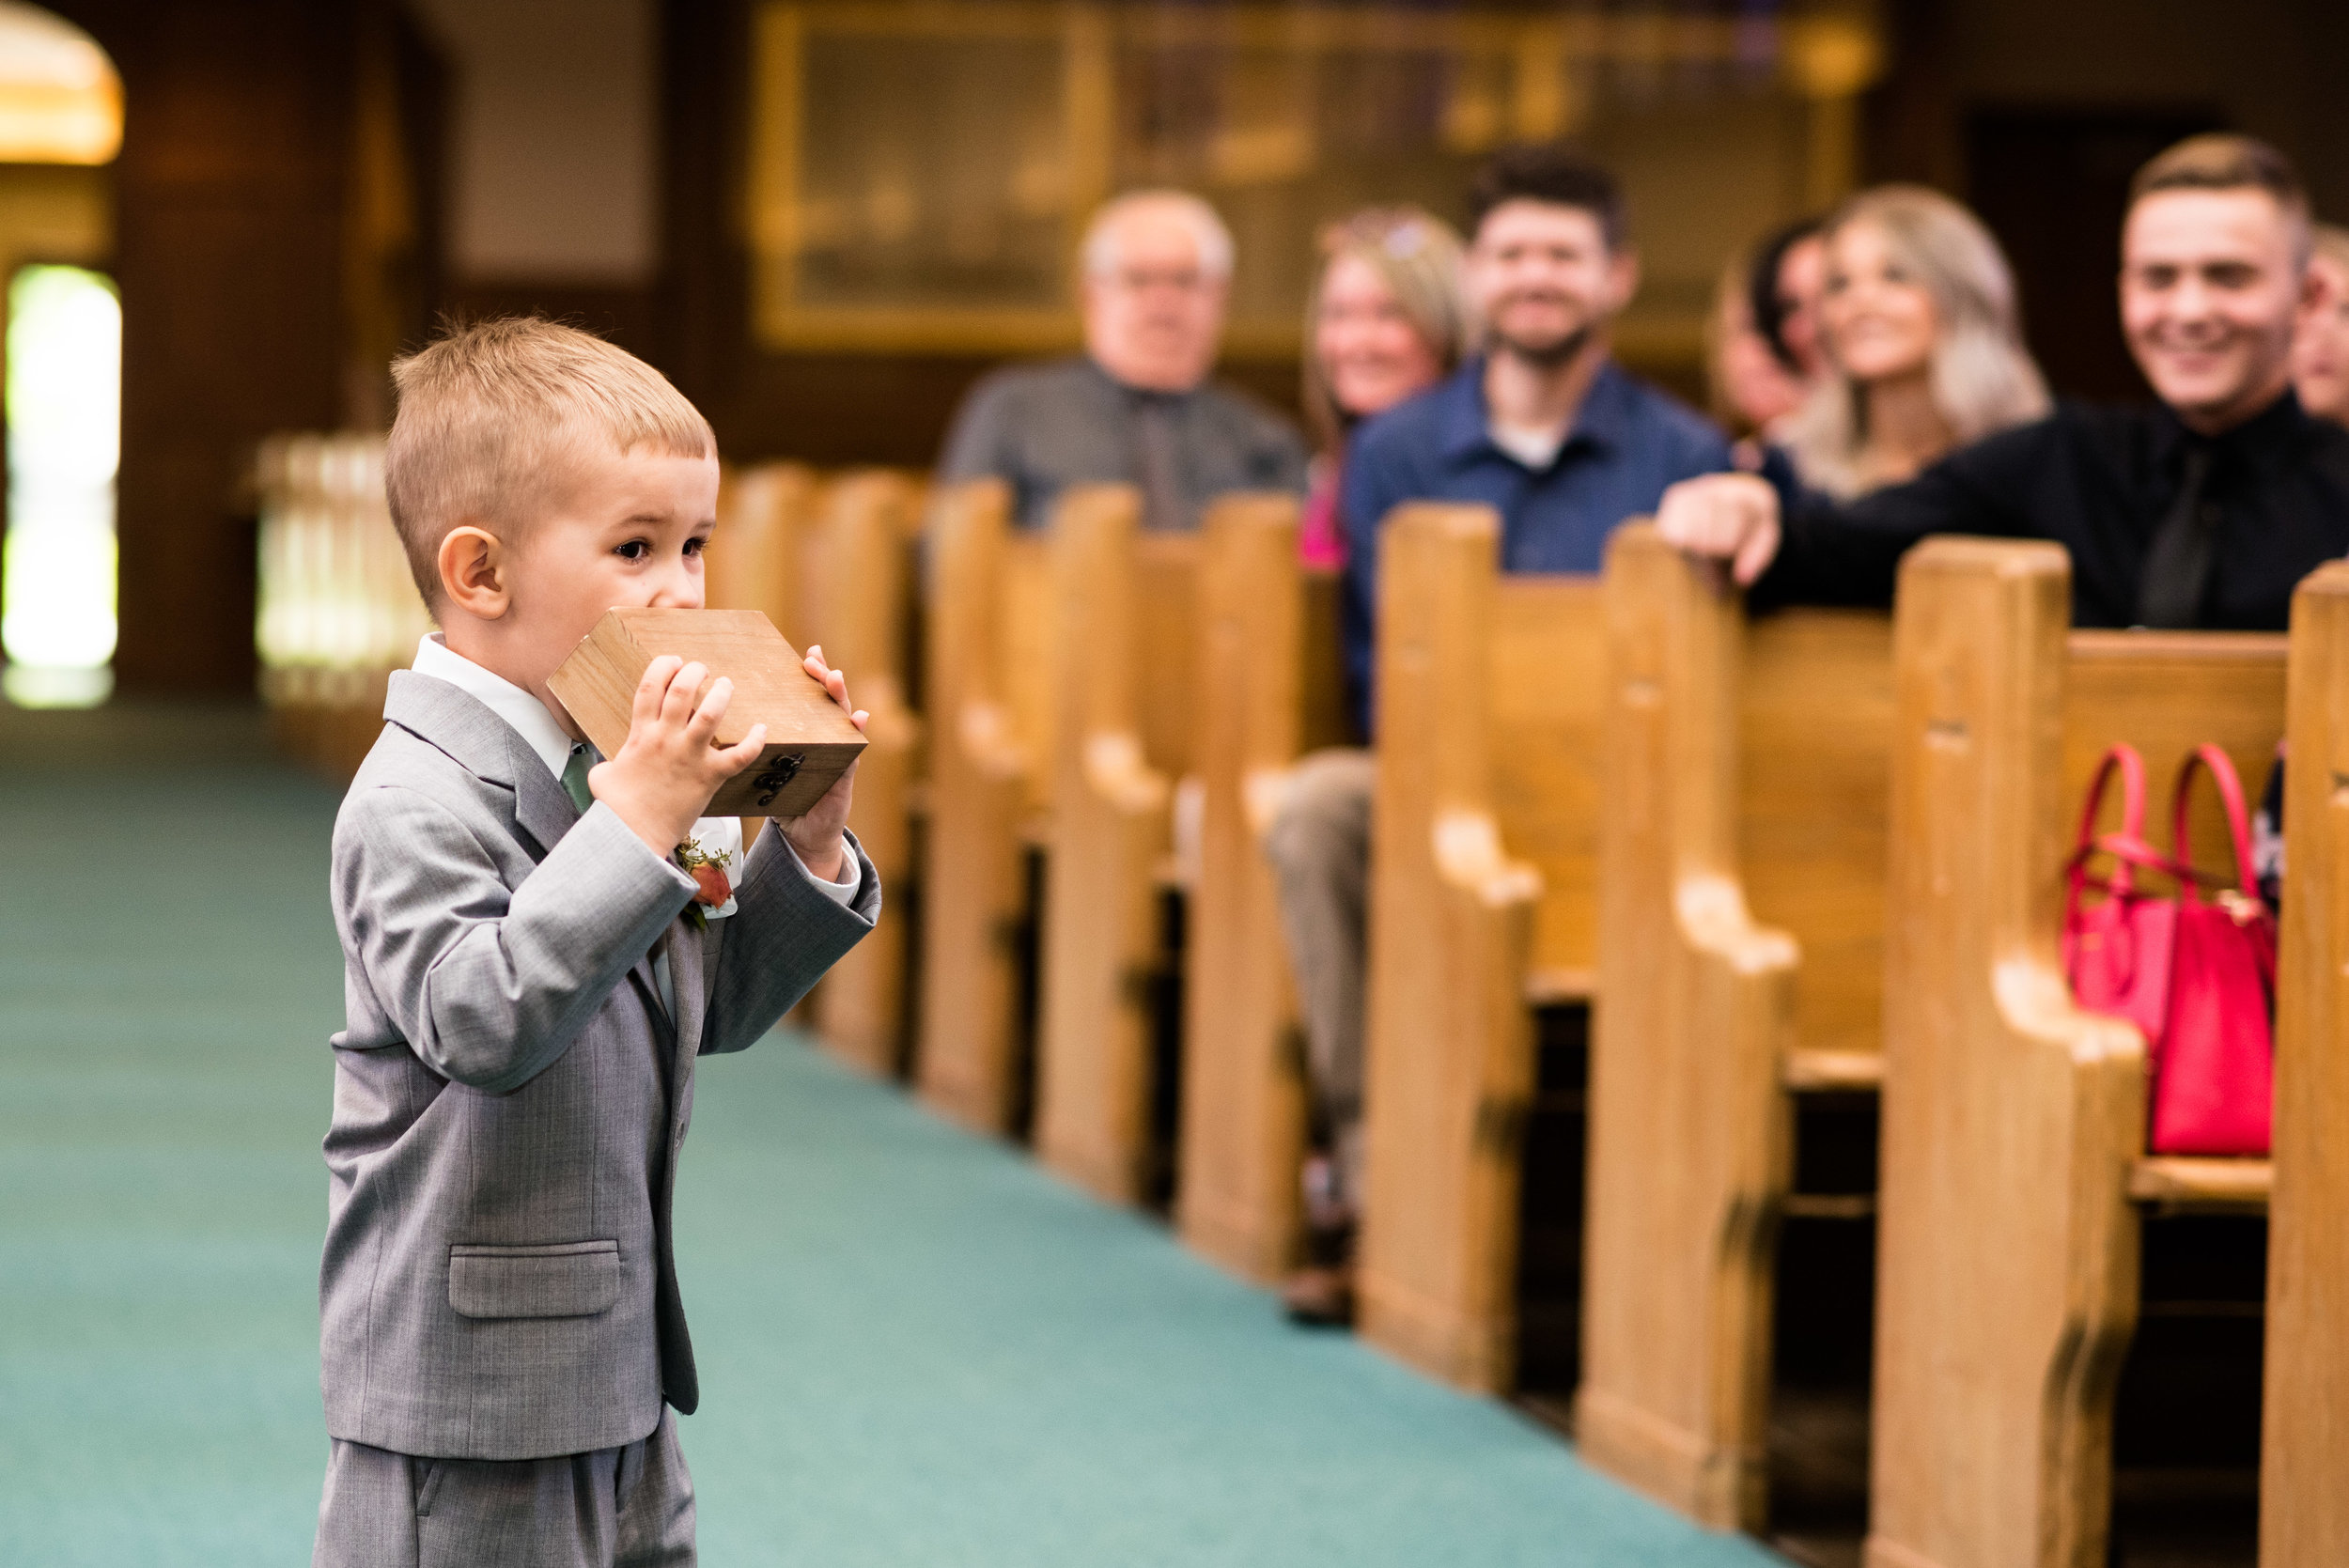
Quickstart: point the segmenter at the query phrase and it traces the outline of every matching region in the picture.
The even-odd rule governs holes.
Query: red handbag
[[[2090,786],[2068,873],[2067,899],[2062,935],[2062,957],[2077,1002],[2086,1010],[2123,1017],[2136,1024],[2153,1051],[2163,1032],[2168,1004],[2176,902],[2144,894],[2135,886],[2138,867],[2163,868],[2162,858],[2143,840],[2144,770],[2140,754],[2123,743],[2107,752]],[[2117,775],[2123,786],[2122,826],[2118,832],[2092,837],[2107,787]],[[2089,862],[2100,853],[2112,859],[2112,870],[2101,879],[2090,877]],[[2083,893],[2092,886],[2105,894],[2101,902],[2083,908]]]
[[[2182,766],[2172,795],[2172,856],[2163,858],[2142,840],[2143,765],[2132,748],[2121,745],[2107,754],[2092,785],[2069,877],[2063,941],[2065,966],[2080,1006],[2134,1021],[2145,1035],[2152,1080],[2149,1146],[2157,1155],[2257,1156],[2267,1153],[2272,1107],[2272,1016],[2277,939],[2273,916],[2257,897],[2248,821],[2239,780],[2224,752],[2205,744]],[[2196,773],[2208,772],[2220,792],[2235,853],[2237,886],[2205,901],[2189,859],[2188,809]],[[2123,782],[2123,831],[2092,838],[2104,789],[2116,771]],[[2139,867],[2161,869],[2176,878],[2175,899],[2149,898],[2135,888]],[[2100,881],[2088,876],[2087,862],[2100,852],[2112,858],[2115,868]],[[2083,908],[2082,894],[2092,884],[2105,893],[2102,902]]]

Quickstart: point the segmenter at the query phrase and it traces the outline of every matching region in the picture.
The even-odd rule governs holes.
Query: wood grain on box
[[[712,680],[723,675],[734,683],[734,694],[715,737],[720,745],[735,745],[758,722],[768,725],[767,742],[756,761],[719,787],[705,814],[786,817],[803,814],[859,756],[866,742],[846,714],[803,669],[801,655],[758,611],[638,608],[610,610],[549,681],[551,689],[607,758],[616,753],[628,736],[635,688],[653,659],[669,654],[707,664]]]

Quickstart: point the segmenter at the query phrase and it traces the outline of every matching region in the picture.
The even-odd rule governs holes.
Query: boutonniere
[[[733,862],[732,852],[723,849],[712,851],[704,850],[697,840],[690,837],[677,846],[673,857],[677,864],[696,881],[697,891],[684,912],[697,929],[706,929],[709,910],[722,908],[732,896],[732,887],[725,871]]]

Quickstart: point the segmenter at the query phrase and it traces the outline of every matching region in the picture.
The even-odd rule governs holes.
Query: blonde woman
[[[1323,266],[1307,303],[1303,408],[1319,450],[1312,464],[1299,549],[1307,564],[1335,567],[1344,562],[1345,535],[1336,503],[1346,442],[1354,426],[1436,384],[1458,364],[1469,331],[1459,283],[1461,246],[1453,229],[1423,210],[1409,208],[1368,209],[1329,227],[1322,237]]]
[[[1830,216],[1825,227],[1826,266],[1818,324],[1828,372],[1785,426],[1783,444],[1804,484],[1843,500],[1907,479],[1947,453],[1989,434],[2039,418],[2051,408],[2045,381],[2021,340],[2012,274],[1994,238],[1966,208],[1926,188],[1894,185],[1861,193]]]

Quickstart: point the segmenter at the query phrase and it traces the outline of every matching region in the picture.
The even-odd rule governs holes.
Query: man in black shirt
[[[2246,136],[2194,137],[2157,157],[2137,174],[2123,233],[2120,291],[2124,336],[2161,404],[2140,411],[2072,406],[1956,452],[1909,482],[1843,505],[1803,495],[1783,511],[1772,487],[1750,475],[1711,475],[1684,482],[1666,493],[1657,519],[1662,535],[1689,552],[1730,561],[1756,602],[1889,603],[1900,555],[1924,536],[1949,533],[2053,539],[2071,552],[2076,626],[2284,629],[2294,586],[2320,562],[2349,553],[2349,431],[2304,414],[2290,386],[2292,328],[2306,293],[2310,222],[2300,181],[2281,153]]]

